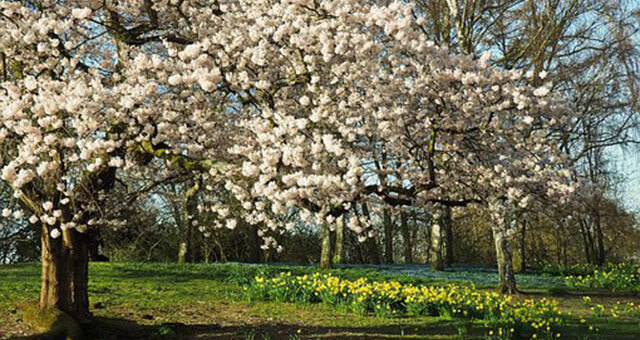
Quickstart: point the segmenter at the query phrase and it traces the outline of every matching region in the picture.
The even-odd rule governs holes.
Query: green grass
[[[257,275],[272,276],[282,271],[289,271],[295,274],[309,274],[320,270],[316,267],[276,265],[265,266],[230,264],[211,265],[197,264],[178,265],[172,264],[92,263],[90,267],[90,304],[102,307],[91,310],[99,319],[119,327],[100,333],[99,339],[340,339],[459,339],[459,331],[466,334],[465,339],[485,339],[486,330],[480,321],[468,323],[463,320],[428,317],[410,317],[382,318],[358,315],[325,304],[298,304],[261,301],[248,302],[244,296],[242,286]],[[640,339],[640,318],[618,317],[595,317],[580,295],[573,295],[553,279],[532,275],[523,280],[527,292],[532,292],[522,298],[552,297],[558,300],[562,309],[573,313],[562,339]],[[23,321],[18,305],[38,298],[40,277],[39,264],[0,265],[0,339],[32,332]],[[331,274],[348,279],[356,279],[363,276],[376,281],[392,279],[403,283],[422,284],[439,284],[453,280],[460,283],[472,282],[483,289],[492,287],[489,272],[460,268],[449,272],[433,274],[421,274],[418,266],[349,267],[331,270]],[[601,304],[608,309],[618,301],[640,303],[640,298],[632,296],[593,295],[591,305]],[[588,325],[592,325],[600,331],[588,332]]]

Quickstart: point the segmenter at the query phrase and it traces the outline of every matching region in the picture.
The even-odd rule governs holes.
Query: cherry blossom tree
[[[503,214],[525,208],[536,200],[560,202],[575,191],[566,166],[566,157],[558,147],[562,124],[573,118],[573,112],[563,100],[549,91],[551,84],[534,87],[527,85],[533,76],[516,71],[505,71],[487,66],[490,54],[474,61],[470,56],[457,56],[421,38],[420,19],[413,19],[410,7],[396,3],[386,7],[352,6],[345,20],[319,22],[318,34],[296,29],[279,39],[295,46],[298,53],[293,59],[275,47],[267,53],[271,63],[293,63],[290,78],[303,79],[291,86],[297,90],[283,91],[280,87],[255,94],[264,103],[257,115],[243,122],[246,133],[255,136],[232,148],[232,152],[244,158],[241,182],[231,185],[239,200],[244,202],[246,219],[261,221],[274,230],[280,226],[270,222],[269,214],[281,214],[293,208],[300,208],[308,223],[331,224],[358,202],[372,201],[393,207],[418,206],[434,211],[444,206],[483,204],[495,212],[494,236],[497,243],[502,292],[515,292],[511,260],[509,245],[510,217]],[[246,28],[262,32],[261,42],[271,37],[268,30],[250,22]],[[364,228],[353,218],[348,227],[360,233]],[[300,9],[300,16],[315,14]],[[330,15],[323,6],[317,11]],[[542,72],[536,82],[546,77]]]
[[[503,207],[525,207],[537,198],[559,202],[573,191],[558,143],[557,130],[573,113],[550,89],[549,84],[533,88],[519,71],[505,71],[487,66],[488,54],[477,61],[468,56],[458,56],[425,40],[411,6],[401,2],[373,4],[359,1],[265,1],[233,0],[196,3],[191,1],[65,2],[44,1],[37,6],[12,2],[0,2],[0,50],[4,75],[0,84],[1,179],[11,187],[26,219],[42,227],[42,270],[41,308],[58,308],[80,319],[89,317],[88,298],[87,231],[118,223],[108,212],[109,194],[118,183],[118,174],[141,175],[151,162],[162,162],[165,181],[188,172],[202,179],[202,190],[215,193],[222,187],[229,193],[224,200],[211,194],[199,208],[219,217],[206,228],[235,228],[239,219],[258,226],[266,247],[278,247],[272,234],[292,226],[279,217],[294,210],[305,222],[332,227],[337,219],[359,204],[370,202],[392,208],[407,206],[435,209],[444,205],[486,204],[496,215],[495,235],[509,234]],[[351,218],[346,226],[366,236],[367,221]]]
[[[203,32],[199,32],[190,25],[174,29],[175,19],[192,12],[205,17],[214,15],[215,7],[205,9],[165,3],[153,4],[149,1],[125,4],[84,2],[80,4],[45,1],[36,6],[14,2],[0,2],[0,45],[3,73],[0,95],[2,157],[0,161],[0,178],[12,188],[14,198],[20,201],[21,209],[10,214],[24,215],[30,223],[42,225],[42,285],[40,308],[58,308],[80,319],[89,317],[87,287],[87,247],[90,230],[117,222],[108,213],[109,192],[117,185],[119,172],[140,173],[154,159],[166,161],[164,179],[175,178],[178,172],[209,171],[217,166],[216,160],[224,159],[227,153],[220,147],[222,139],[231,139],[234,116],[226,111],[227,104],[234,104],[232,78],[228,83],[222,75],[223,67],[230,67],[229,63],[205,54],[202,46],[187,43],[217,26],[215,17]],[[166,14],[161,20],[158,16],[159,10]],[[212,51],[219,50],[209,42]]]

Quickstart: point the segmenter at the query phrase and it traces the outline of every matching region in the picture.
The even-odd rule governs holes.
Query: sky
[[[626,208],[633,211],[640,213],[640,146],[632,146],[625,150],[617,147],[610,150],[612,157],[615,162],[615,168],[624,179],[623,183],[620,187],[621,193],[621,197]]]
[[[627,208],[640,214],[640,145],[633,145],[623,152],[619,147],[611,151],[617,161],[616,167],[620,175],[624,176],[625,180],[621,188],[623,202]],[[640,0],[631,0],[626,3],[633,8],[640,8]]]

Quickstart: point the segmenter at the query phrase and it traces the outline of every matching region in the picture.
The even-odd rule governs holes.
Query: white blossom
[[[26,76],[24,80],[24,84],[27,89],[31,91],[34,90],[38,87],[38,83],[36,79],[32,76]]]
[[[231,230],[235,229],[237,224],[237,220],[235,219],[228,219],[226,222],[226,228],[230,229]]]
[[[56,239],[61,236],[61,233],[59,229],[55,228],[51,230],[50,235],[53,239]]]
[[[75,18],[80,20],[85,19],[91,14],[91,10],[92,9],[84,7],[86,8],[74,8],[72,11],[72,16]]]

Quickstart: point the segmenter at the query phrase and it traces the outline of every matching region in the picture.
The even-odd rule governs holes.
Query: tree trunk
[[[596,241],[597,259],[597,265],[604,265],[606,258],[606,253],[604,245],[604,237],[602,227],[602,223],[600,213],[599,211],[596,211],[594,220]]]
[[[178,259],[178,263],[182,264],[187,262],[187,252],[188,246],[186,242],[181,242],[179,245]]]
[[[444,270],[443,245],[442,232],[441,221],[439,216],[433,216],[432,219],[430,243],[430,259],[431,267],[435,270]]]
[[[197,220],[197,195],[200,188],[200,184],[197,180],[192,182],[192,186],[186,190],[182,208],[183,218],[181,218],[183,225],[183,239],[180,245],[178,261],[179,263],[192,262],[195,260],[194,253],[194,244],[193,240],[194,228],[194,224]]]
[[[413,262],[412,241],[411,235],[407,219],[406,211],[401,213],[401,227],[402,235],[404,243],[404,263],[409,264]]]
[[[563,225],[562,236],[562,246],[563,264],[566,269],[568,265],[568,238],[567,233],[566,226]]]
[[[91,316],[89,311],[88,288],[88,247],[86,236],[72,229],[62,231],[62,235],[54,240],[50,235],[50,229],[47,225],[43,225],[41,238],[42,246],[42,281],[39,305],[41,310],[55,308],[67,313],[79,322],[88,321]]]
[[[591,239],[590,232],[586,223],[583,218],[578,218],[578,222],[583,238],[584,247],[585,253],[585,258],[587,263],[593,263],[593,258],[592,254],[593,244]]]
[[[333,266],[332,260],[331,247],[331,233],[330,229],[328,225],[324,224],[322,227],[322,232],[321,255],[321,267],[327,269]]]
[[[370,262],[374,264],[381,264],[381,256],[379,248],[375,238],[367,237],[366,244],[367,252],[369,256]],[[362,206],[363,214],[367,217],[370,221],[371,219],[367,204],[363,202]]]
[[[342,262],[344,237],[344,226],[345,222],[344,220],[344,216],[337,218],[336,222],[335,239],[335,243],[333,261],[334,265]]]
[[[394,264],[393,255],[393,224],[390,213],[386,207],[383,212],[384,236],[384,240],[385,254],[384,252],[385,259],[385,263]]]
[[[495,244],[499,279],[499,285],[498,289],[500,293],[513,294],[517,293],[515,275],[513,267],[513,260],[512,251],[508,237],[505,234],[499,227],[493,227],[493,236]]]
[[[248,240],[249,246],[248,244],[249,252],[249,261],[253,263],[258,263],[262,262],[262,257],[261,240],[258,234],[258,227],[247,223],[247,228],[249,235]]]
[[[454,254],[453,249],[454,245],[453,228],[452,214],[451,207],[445,206],[443,209],[442,224],[444,235],[444,266],[448,267],[452,265],[454,261]]]
[[[358,262],[359,264],[363,264],[367,263],[367,257],[366,255],[367,251],[365,248],[366,243],[358,241],[358,235],[353,235],[355,234],[350,232],[346,235],[350,235],[349,236],[350,243],[354,245],[358,258]]]
[[[555,229],[555,234],[554,239],[556,242],[555,247],[556,245],[556,256],[555,254],[556,259],[555,262],[557,263],[561,263],[562,261],[561,237],[559,228]]]
[[[520,246],[521,266],[521,270],[522,272],[526,271],[527,267],[526,254],[526,237],[527,223],[525,218],[523,218],[522,221],[522,230],[520,241]]]

